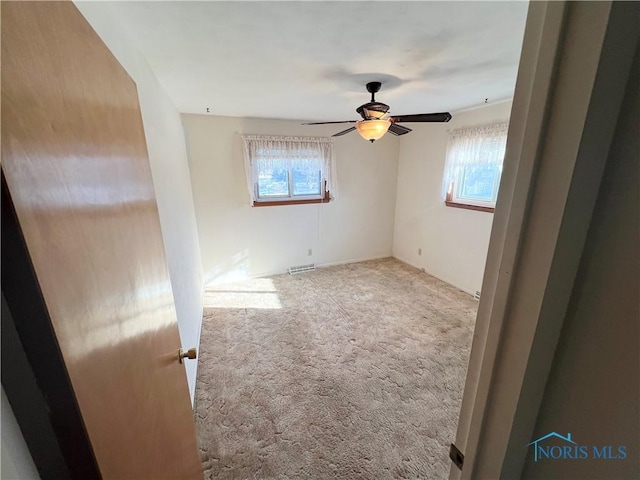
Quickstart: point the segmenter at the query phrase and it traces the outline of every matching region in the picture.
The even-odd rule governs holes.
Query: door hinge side
[[[452,443],[450,446],[449,456],[453,463],[462,471],[462,469],[464,462],[464,454]]]

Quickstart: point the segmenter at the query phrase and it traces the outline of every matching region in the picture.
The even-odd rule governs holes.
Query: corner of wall
[[[444,170],[449,129],[503,121],[509,118],[512,100],[504,100],[492,104],[457,112],[448,124],[422,124],[414,127],[415,133],[401,138],[398,153],[397,192],[392,249],[394,257],[418,268],[422,268],[431,275],[473,295],[476,291],[480,291],[492,222],[493,214],[446,207],[441,196],[442,174]]]

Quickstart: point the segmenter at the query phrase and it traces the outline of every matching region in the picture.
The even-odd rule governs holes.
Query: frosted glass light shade
[[[356,128],[361,137],[372,142],[382,137],[387,131],[390,125],[390,120],[371,119],[367,120],[361,120],[356,123]]]

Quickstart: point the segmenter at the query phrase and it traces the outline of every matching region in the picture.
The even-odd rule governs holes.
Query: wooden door
[[[71,2],[2,2],[2,168],[22,233],[88,437],[103,479],[203,478],[184,367],[178,362],[179,334],[135,84]]]

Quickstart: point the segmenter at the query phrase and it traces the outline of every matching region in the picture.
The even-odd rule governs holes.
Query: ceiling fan
[[[382,85],[381,82],[370,82],[365,85],[367,90],[371,95],[371,101],[360,106],[355,111],[362,116],[362,120],[302,123],[306,125],[337,124],[344,123],[354,123],[356,125],[333,135],[333,137],[341,136],[356,130],[363,138],[372,142],[380,138],[388,131],[397,136],[407,134],[413,130],[398,123],[419,122],[448,122],[453,117],[447,112],[422,114],[399,115],[389,116],[389,105],[375,101],[375,95],[380,89]]]

